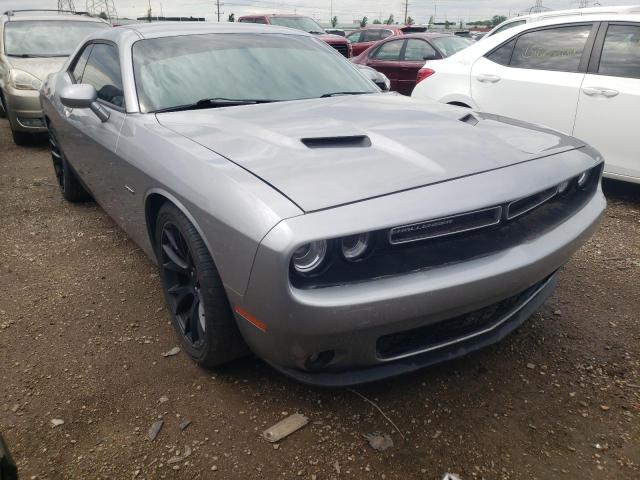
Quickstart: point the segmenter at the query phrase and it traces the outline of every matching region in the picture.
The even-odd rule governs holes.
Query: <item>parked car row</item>
[[[353,63],[369,66],[384,74],[390,81],[390,89],[409,96],[415,87],[419,70],[423,67],[425,60],[432,60],[445,58],[467,47],[473,43],[469,40],[458,36],[433,33],[423,33],[421,34],[407,34],[400,36],[392,36],[378,42],[357,56],[351,59]]]
[[[412,94],[415,98],[430,99],[543,125],[585,140],[598,149],[606,159],[605,176],[640,184],[640,138],[636,133],[640,109],[640,14],[612,13],[594,13],[571,16],[560,15],[553,18],[524,23],[495,34],[446,59],[427,61],[419,75],[420,80]]]
[[[559,269],[594,230],[606,204],[599,185],[604,161],[598,152],[583,142],[549,129],[498,116],[381,91],[361,71],[372,73],[368,65],[354,65],[318,40],[318,34],[252,22],[233,24],[143,24],[97,30],[78,45],[59,72],[47,76],[40,93],[55,175],[64,199],[75,202],[94,198],[158,265],[170,317],[184,349],[200,366],[214,367],[253,352],[289,376],[306,383],[333,386],[377,380],[450,359],[498,341],[525,321],[553,293]],[[401,60],[448,52],[438,36],[399,36],[393,47]]]

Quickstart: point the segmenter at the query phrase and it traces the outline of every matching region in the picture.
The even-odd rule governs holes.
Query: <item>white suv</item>
[[[534,13],[511,18],[499,24],[490,31],[482,38],[487,38],[497,33],[502,32],[510,28],[528,23],[540,21],[554,18],[572,16],[580,16],[596,14],[625,14],[640,13],[640,5],[634,5],[630,6],[615,6],[579,8],[563,10],[551,10],[538,13]]]
[[[603,14],[598,15],[563,17],[518,26],[494,35],[446,59],[428,61],[418,75],[419,82],[413,92],[412,97],[432,99],[544,125],[580,138],[599,149],[605,159],[605,176],[640,184],[640,137],[639,133],[640,105],[640,14]]]

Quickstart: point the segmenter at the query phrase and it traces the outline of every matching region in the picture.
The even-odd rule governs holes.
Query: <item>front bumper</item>
[[[605,201],[599,186],[593,196],[563,223],[510,248],[463,262],[450,264],[427,270],[340,286],[311,289],[297,289],[291,286],[288,276],[289,253],[298,242],[321,238],[346,235],[368,230],[369,225],[388,227],[480,207],[477,196],[466,194],[483,188],[489,205],[527,193],[513,178],[527,178],[533,188],[543,188],[561,181],[595,165],[597,161],[587,150],[565,153],[565,163],[551,157],[499,170],[335,209],[304,215],[281,223],[264,238],[257,254],[247,292],[242,298],[231,298],[232,302],[267,327],[259,330],[246,318],[236,313],[238,325],[252,350],[282,372],[306,383],[327,386],[340,386],[371,381],[415,370],[434,363],[460,356],[499,340],[528,318],[552,292],[556,282],[555,273],[594,231],[605,206]],[[400,355],[383,355],[380,348],[381,338],[422,328],[478,311],[527,291],[531,291],[509,310],[488,322],[493,328],[479,328],[475,335],[464,335],[438,348],[429,350],[417,348]],[[309,360],[321,357],[325,352],[332,352],[330,361],[318,368]],[[433,211],[425,215],[425,204]]]
[[[21,90],[8,88],[5,94],[5,100],[7,108],[7,116],[14,131],[29,133],[42,133],[47,131],[38,91],[30,90]]]

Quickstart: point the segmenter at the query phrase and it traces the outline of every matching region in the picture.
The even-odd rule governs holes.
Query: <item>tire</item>
[[[3,94],[2,93],[0,90],[0,118],[7,118],[7,109]]]
[[[33,138],[32,134],[28,133],[15,131],[11,128],[12,135],[14,143],[19,146],[27,146],[33,144]]]
[[[162,285],[174,328],[180,337],[184,349],[198,365],[208,368],[216,367],[247,355],[249,351],[240,333],[229,304],[223,284],[208,249],[194,227],[181,211],[172,204],[167,202],[160,208],[156,222],[155,243]]]
[[[81,184],[72,168],[67,161],[58,144],[56,136],[49,125],[49,142],[51,150],[51,154],[54,171],[60,190],[64,199],[72,203],[77,203],[91,200],[91,196]]]

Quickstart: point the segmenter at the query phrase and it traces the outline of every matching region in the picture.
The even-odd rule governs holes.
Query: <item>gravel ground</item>
[[[468,479],[640,479],[640,188],[617,183],[604,184],[610,202],[598,234],[564,267],[558,290],[542,310],[502,343],[461,359],[411,375],[350,390],[318,390],[294,383],[253,357],[216,372],[199,369],[182,353],[167,358],[162,355],[178,344],[166,312],[155,267],[98,206],[65,204],[58,193],[45,144],[23,149],[12,144],[6,120],[0,120],[0,218],[3,234],[0,250],[0,429],[14,454],[22,478],[308,478],[440,479],[446,471]],[[295,411],[309,416],[310,424],[274,446],[259,436],[263,430]],[[394,446],[382,452],[373,450],[363,435],[377,432],[390,435]],[[160,418],[164,423],[155,441],[148,440],[148,429]],[[375,408],[355,392],[375,402],[402,434]],[[180,425],[186,420],[193,422],[182,431]]]

